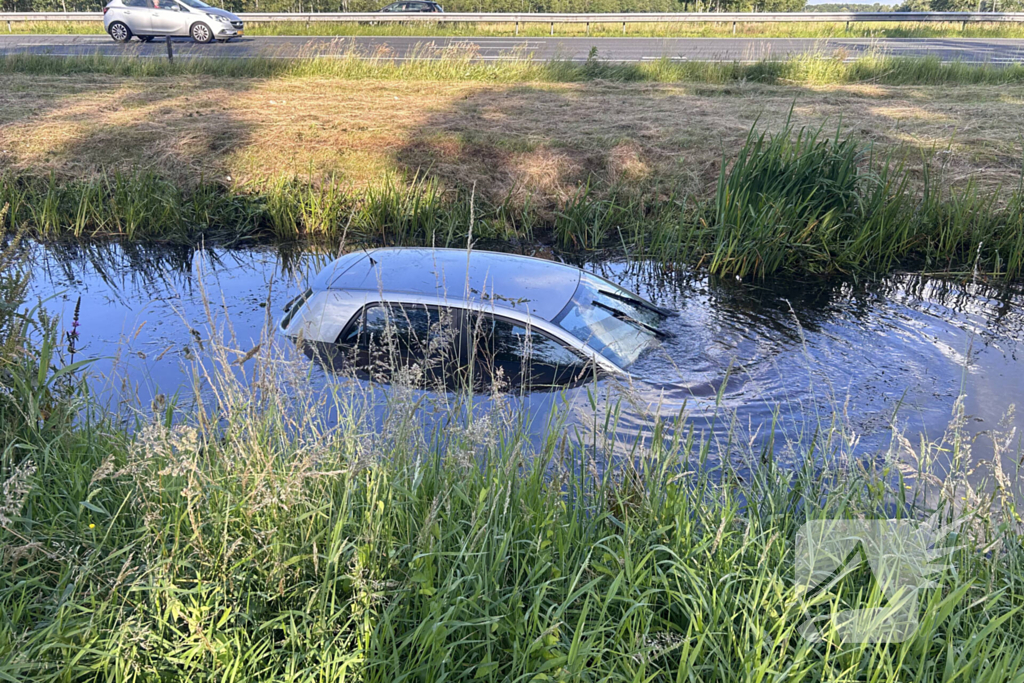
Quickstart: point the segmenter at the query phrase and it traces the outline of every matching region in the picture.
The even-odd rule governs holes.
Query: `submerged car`
[[[423,381],[451,382],[469,377],[474,386],[504,384],[534,388],[578,385],[597,375],[620,375],[663,334],[658,327],[672,313],[602,278],[568,265],[529,257],[481,251],[446,249],[391,248],[350,253],[331,263],[316,276],[311,287],[287,304],[279,329],[284,335],[299,342],[305,353],[335,368],[347,366],[374,379],[388,379],[397,371],[416,371]]]
[[[244,35],[244,26],[239,17],[225,10],[213,7],[199,0],[112,0],[103,8],[104,28],[115,41],[125,43],[136,37],[145,42],[157,36],[189,36],[196,42],[207,43],[213,40],[225,41]]]

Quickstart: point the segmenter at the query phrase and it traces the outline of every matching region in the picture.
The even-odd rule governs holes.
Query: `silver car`
[[[126,43],[136,36],[145,43],[156,36],[189,36],[197,42],[207,43],[213,40],[226,41],[243,35],[243,22],[235,15],[222,9],[212,7],[199,0],[113,0],[103,8],[105,31],[116,41]]]
[[[350,253],[334,261],[318,274],[309,289],[291,301],[278,327],[283,334],[298,341],[310,356],[370,373],[370,379],[379,378],[382,370],[412,369],[430,379],[449,379],[457,369],[473,368],[473,381],[502,382],[518,387],[573,386],[597,374],[620,375],[662,335],[658,327],[671,313],[604,279],[568,265],[528,257],[488,252],[445,249],[392,248]]]

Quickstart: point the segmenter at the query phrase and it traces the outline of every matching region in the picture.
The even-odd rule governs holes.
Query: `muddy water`
[[[1024,427],[1021,416],[1006,413],[1024,394],[1024,294],[1019,290],[901,275],[874,282],[750,283],[714,280],[683,273],[668,275],[650,265],[611,261],[580,264],[681,314],[667,323],[671,337],[631,368],[638,379],[628,387],[604,385],[602,401],[620,404],[622,434],[642,434],[652,414],[672,416],[682,409],[709,429],[741,434],[752,443],[776,426],[776,440],[802,440],[838,415],[866,457],[889,446],[893,424],[915,442],[921,436],[939,438],[947,427],[957,398],[962,395],[969,433],[976,437],[975,458],[990,457],[989,436],[993,431]],[[189,394],[192,386],[191,361],[208,352],[211,313],[239,356],[257,344],[267,323],[278,318],[284,305],[325,262],[325,257],[307,253],[283,254],[272,249],[181,251],[158,251],[115,246],[95,246],[73,249],[36,246],[32,292],[68,329],[76,302],[81,299],[76,358],[97,358],[90,368],[96,393],[113,405],[148,406],[157,395]],[[576,411],[589,404],[586,390],[522,397],[522,406],[535,417],[533,437],[540,439],[546,416],[569,405]],[[1012,463],[1021,460],[1020,439],[1014,437],[1012,457],[1002,456],[1009,476],[1020,483]],[[310,373],[311,384],[333,381],[316,367]]]

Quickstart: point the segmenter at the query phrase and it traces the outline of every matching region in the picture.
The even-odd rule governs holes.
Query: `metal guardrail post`
[[[167,54],[169,62],[173,62],[173,52],[171,36],[167,35],[165,39]]]

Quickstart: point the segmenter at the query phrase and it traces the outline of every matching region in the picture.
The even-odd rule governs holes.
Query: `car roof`
[[[450,305],[480,304],[519,311],[549,321],[553,320],[571,299],[580,281],[581,271],[575,267],[531,257],[484,251],[430,248],[389,248],[355,252],[344,256],[329,264],[315,279],[312,286],[314,290],[378,291],[388,299],[398,300],[394,295],[406,294],[433,296]]]

